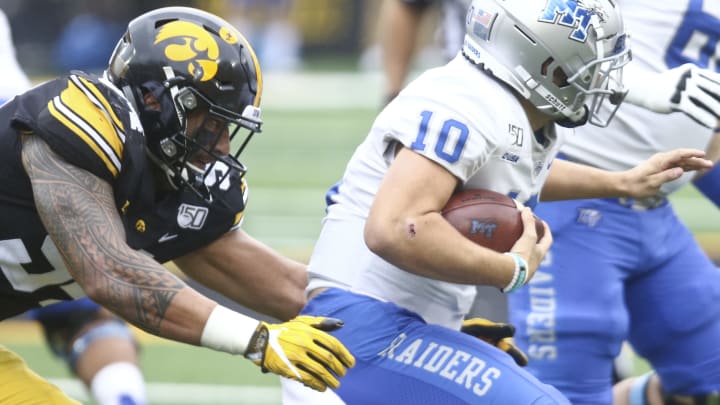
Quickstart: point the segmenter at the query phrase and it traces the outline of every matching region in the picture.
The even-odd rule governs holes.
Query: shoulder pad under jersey
[[[97,176],[109,181],[117,178],[121,170],[125,153],[127,136],[142,136],[142,131],[137,116],[121,93],[110,84],[95,77],[78,73],[49,83],[49,92],[45,108],[38,114],[35,132],[40,136],[60,155],[69,162],[90,172]]]

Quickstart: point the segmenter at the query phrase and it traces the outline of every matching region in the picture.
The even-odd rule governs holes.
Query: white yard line
[[[174,404],[211,405],[209,404],[279,405],[281,400],[281,392],[279,387],[230,385],[206,384],[189,384],[147,382],[148,399],[151,403]],[[49,379],[66,393],[81,402],[86,403],[90,400],[87,391],[79,381],[72,379]]]

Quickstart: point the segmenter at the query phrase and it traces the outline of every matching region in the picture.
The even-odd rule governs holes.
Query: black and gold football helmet
[[[237,176],[244,176],[245,169],[238,159],[254,132],[260,132],[262,121],[259,107],[262,89],[262,77],[257,57],[247,40],[228,22],[212,14],[197,9],[182,7],[167,7],[148,12],[131,21],[126,32],[117,45],[111,57],[106,74],[107,78],[124,93],[138,113],[146,138],[148,153],[152,161],[163,170],[174,187],[188,186],[210,201]],[[227,128],[230,138],[230,154],[220,156],[215,149],[221,135],[204,129],[205,125],[188,134],[187,117],[197,109],[208,112],[206,118]],[[144,101],[147,93],[152,93],[160,107],[147,105]],[[212,159],[201,159],[201,165],[195,158],[199,153]]]

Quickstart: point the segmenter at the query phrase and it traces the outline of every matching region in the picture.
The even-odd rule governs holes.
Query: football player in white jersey
[[[498,253],[472,243],[441,218],[440,211],[455,190],[471,188],[487,188],[510,195],[529,206],[536,204],[541,191],[546,199],[623,196],[636,199],[655,194],[663,183],[678,178],[684,171],[711,167],[701,150],[685,149],[657,154],[629,171],[611,172],[553,159],[571,130],[555,123],[571,126],[586,122],[606,126],[625,95],[620,72],[629,59],[621,15],[615,3],[607,0],[587,2],[555,1],[531,4],[521,0],[477,0],[471,5],[466,21],[467,33],[462,53],[445,66],[429,70],[403,90],[377,117],[366,140],[357,148],[340,183],[333,190],[323,228],[309,264],[309,301],[301,313],[343,317],[344,328],[333,332],[354,354],[357,362],[336,392],[349,404],[450,403],[555,404],[569,403],[558,391],[522,370],[505,352],[459,330],[479,284],[492,285],[510,294],[531,280],[553,240],[549,228],[538,241],[529,207],[521,211],[526,230],[510,252]],[[598,114],[603,103],[614,104],[607,115]]]
[[[720,272],[703,251],[668,202],[667,195],[693,180],[694,174],[687,173],[675,181],[664,185],[656,194],[644,199],[597,199],[542,203],[536,207],[536,214],[547,221],[553,232],[555,242],[528,288],[510,296],[511,321],[518,329],[517,342],[530,356],[529,370],[541,380],[559,388],[574,404],[607,404],[614,400],[609,370],[623,340],[628,339],[637,353],[648,359],[656,373],[617,386],[614,404],[707,404],[719,402],[720,382]],[[717,121],[720,68],[720,2],[707,0],[660,2],[652,0],[620,0],[623,15],[632,40],[633,60],[625,70],[624,81],[629,89],[628,97],[606,130],[584,125],[560,150],[565,159],[608,170],[626,170],[656,152],[679,147],[705,148],[710,144]],[[694,182],[715,204],[720,203],[720,167],[716,166]],[[685,111],[692,119],[682,114],[658,115],[646,108],[666,113],[675,110]],[[662,382],[662,393],[657,383],[657,375]]]

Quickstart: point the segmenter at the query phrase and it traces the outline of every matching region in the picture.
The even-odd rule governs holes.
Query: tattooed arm
[[[253,238],[241,229],[227,233],[217,240],[203,248],[177,259],[173,261],[183,272],[206,286],[251,309],[281,320],[287,320],[296,316],[305,304],[304,290],[307,283],[307,273],[303,264],[283,256],[262,243]]]
[[[354,358],[338,340],[324,331],[337,329],[343,324],[336,319],[305,316],[280,324],[268,324],[223,307],[192,289],[151,258],[130,248],[126,243],[123,226],[114,203],[112,190],[109,184],[84,170],[69,164],[52,151],[41,138],[23,134],[22,161],[32,185],[36,206],[43,224],[60,252],[72,276],[90,298],[148,332],[177,341],[204,346],[215,350],[244,355],[263,370],[293,379],[320,391],[338,386],[338,380],[354,362]]]
[[[153,259],[129,247],[126,242],[124,229],[114,201],[112,189],[108,183],[86,171],[68,163],[52,151],[39,136],[23,135],[22,162],[31,181],[36,206],[45,228],[60,252],[72,276],[90,298],[142,329],[156,335],[191,344],[200,344],[203,327],[216,304],[193,290]]]

